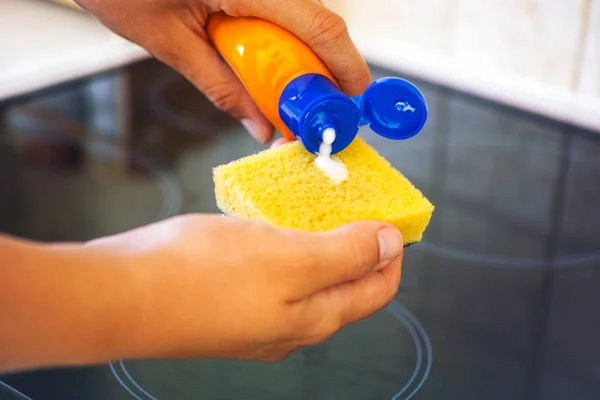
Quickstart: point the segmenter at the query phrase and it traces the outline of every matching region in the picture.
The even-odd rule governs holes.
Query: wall
[[[373,0],[366,2],[359,0],[331,0],[325,3],[346,19],[353,38],[368,61],[403,72],[408,73],[585,127],[600,131],[600,0]]]

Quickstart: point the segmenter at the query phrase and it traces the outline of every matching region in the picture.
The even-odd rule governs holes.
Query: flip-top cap
[[[427,119],[427,108],[425,100],[418,88],[406,80],[394,77],[382,78],[372,83],[362,95],[350,98],[336,85],[323,75],[308,73],[296,77],[285,86],[278,101],[279,115],[282,121],[310,153],[318,153],[324,130],[331,127],[336,133],[336,138],[332,145],[332,154],[342,151],[353,141],[357,134],[360,126],[368,124],[374,132],[386,138],[398,140],[407,139],[416,135],[423,127]]]
[[[398,140],[408,139],[416,135],[423,127],[427,119],[427,106],[423,95],[415,85],[403,79],[395,77],[387,77],[374,81],[361,96],[354,98],[360,108],[362,124],[369,124],[371,129],[379,135],[389,139]]]

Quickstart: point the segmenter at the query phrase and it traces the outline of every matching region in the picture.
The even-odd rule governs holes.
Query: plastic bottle
[[[361,96],[350,97],[343,93],[332,74],[318,57],[304,42],[288,31],[270,22],[257,18],[228,16],[223,13],[211,14],[208,23],[208,35],[216,49],[237,75],[263,114],[285,138],[299,140],[309,152],[318,154],[324,131],[329,128],[335,129],[335,140],[332,145],[331,154],[335,154],[347,147],[355,139],[360,126],[368,124],[373,131],[386,138],[398,140],[414,137],[423,127],[427,118],[427,106],[422,94],[411,82],[395,77],[383,78],[373,82]]]

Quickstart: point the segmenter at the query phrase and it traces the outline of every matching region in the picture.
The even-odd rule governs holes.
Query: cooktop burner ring
[[[390,400],[409,400],[422,388],[429,376],[431,370],[433,359],[433,350],[431,341],[426,331],[423,326],[418,320],[406,307],[396,300],[393,300],[385,309],[404,325],[412,339],[414,344],[417,357],[415,368],[407,383]],[[122,360],[110,362],[108,365],[113,375],[118,382],[131,396],[137,400],[161,400],[148,392],[133,378]],[[421,378],[417,379],[420,374]]]
[[[158,400],[142,388],[133,378],[129,373],[122,360],[118,361],[118,365],[120,369],[125,376],[127,380],[129,380],[134,387],[142,393],[142,396],[146,396],[145,398],[137,395],[134,390],[130,388],[118,374],[113,362],[109,363],[109,367],[113,375],[117,380],[122,387],[133,397],[138,400]]]
[[[16,389],[0,380],[0,397],[4,398],[1,396],[3,392],[9,393],[12,399],[23,400],[32,400],[32,399]]]
[[[386,308],[392,315],[402,322],[409,332],[413,340],[417,354],[417,364],[413,373],[407,384],[397,393],[393,396],[391,400],[409,400],[420,390],[429,376],[433,360],[433,350],[431,341],[425,329],[415,316],[404,306],[396,300],[393,300]],[[404,397],[399,397],[409,389],[419,373],[422,359],[423,346],[420,342],[422,340],[425,348],[425,369],[420,379],[412,391]]]

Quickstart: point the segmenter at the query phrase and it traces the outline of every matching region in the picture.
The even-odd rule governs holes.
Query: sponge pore
[[[306,151],[300,142],[293,142],[249,156],[215,168],[213,174],[217,204],[220,210],[227,215],[264,221],[276,227],[316,232],[330,230],[351,222],[369,220],[385,221],[394,225],[401,231],[406,245],[420,241],[433,213],[434,207],[413,184],[358,136],[346,149],[336,155],[345,165],[348,171],[348,179],[340,183],[335,183],[316,166],[314,161],[316,156]]]

